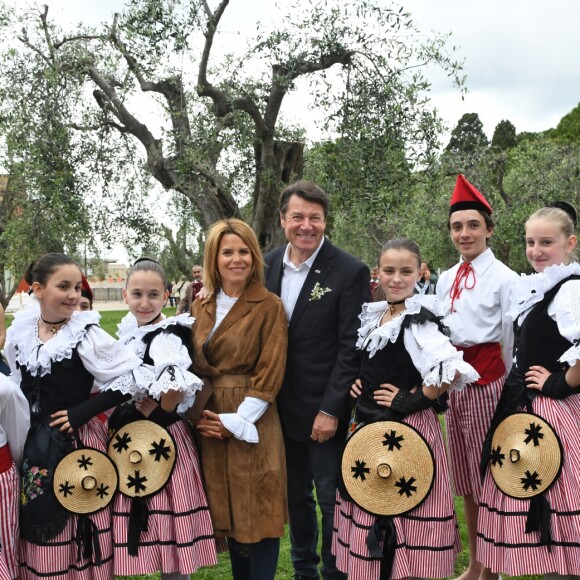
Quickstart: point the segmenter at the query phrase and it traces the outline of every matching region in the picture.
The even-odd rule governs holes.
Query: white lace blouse
[[[142,364],[140,376],[136,385],[136,389],[130,393],[137,397],[147,396],[159,400],[162,394],[172,390],[182,392],[182,399],[177,408],[177,412],[183,413],[194,404],[196,392],[202,389],[202,381],[194,374],[188,370],[192,363],[188,350],[179,337],[169,332],[160,332],[151,341],[149,355],[154,364]],[[171,318],[163,318],[160,322],[139,327],[134,314],[128,313],[122,320],[118,327],[119,343],[125,348],[129,348],[142,362],[147,346],[143,339],[147,334],[176,325],[180,325],[190,329],[195,319],[186,313]]]
[[[434,322],[427,321],[420,324],[412,323],[404,331],[404,344],[415,366],[421,375],[424,385],[439,388],[442,383],[450,383],[450,390],[459,390],[478,379],[479,375],[472,366],[463,360],[463,354],[453,346],[449,338],[442,333]],[[380,321],[388,306],[388,302],[365,303],[359,317],[361,322],[357,347],[368,351],[370,358],[390,342],[394,343],[398,338],[406,317],[419,313],[422,306],[434,314],[440,316],[440,305],[434,295],[415,295],[405,301],[405,310],[395,318],[380,326]],[[461,374],[455,379],[456,370]]]
[[[134,389],[141,362],[132,352],[125,349],[119,349],[115,340],[105,331],[98,326],[100,315],[95,311],[74,312],[69,320],[53,338],[43,343],[38,337],[38,322],[40,318],[40,309],[36,306],[15,314],[14,320],[8,329],[5,353],[12,373],[16,382],[20,383],[18,364],[25,367],[32,376],[43,376],[51,373],[52,363],[71,358],[75,346],[86,370],[94,377],[96,386],[113,388],[117,385],[126,385],[126,389]]]
[[[580,275],[580,264],[575,262],[568,265],[554,265],[547,268],[541,273],[521,276],[512,289],[508,314],[521,325],[532,307],[543,299],[546,293],[562,280],[572,275]],[[570,280],[562,285],[548,308],[548,314],[557,324],[560,334],[574,344],[569,349],[565,351],[559,360],[573,367],[580,358],[580,280]]]

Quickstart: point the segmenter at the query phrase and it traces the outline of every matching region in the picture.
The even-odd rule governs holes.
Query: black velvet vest
[[[542,366],[552,373],[564,370],[567,366],[557,360],[573,344],[560,334],[556,321],[552,319],[548,313],[548,309],[563,284],[570,280],[580,279],[580,276],[570,276],[557,284],[547,292],[542,300],[533,306],[520,327],[516,323],[514,328],[515,332],[514,351],[517,369],[524,373],[533,365]]]
[[[71,358],[52,362],[50,374],[33,376],[25,366],[19,366],[22,377],[21,388],[29,403],[31,411],[31,421],[45,419],[54,412],[75,407],[89,398],[94,378],[86,369],[75,348],[74,347]]]

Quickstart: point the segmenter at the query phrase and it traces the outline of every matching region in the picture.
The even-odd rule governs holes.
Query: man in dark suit
[[[318,577],[319,557],[317,553],[318,528],[314,490],[322,513],[322,574],[325,579],[347,578],[345,574],[337,571],[331,549],[335,496],[350,409],[349,389],[359,372],[360,357],[355,347],[362,303],[371,300],[368,268],[363,263],[331,244],[324,236],[329,207],[329,196],[313,182],[300,181],[284,189],[280,197],[280,219],[289,243],[267,254],[266,286],[282,298],[289,321],[288,357],[284,382],[277,399],[278,408],[283,428],[286,449],[292,559],[297,579]]]

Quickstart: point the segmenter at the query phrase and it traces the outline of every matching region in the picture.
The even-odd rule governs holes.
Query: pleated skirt
[[[140,533],[137,557],[129,555],[127,549],[127,536],[131,499],[119,493],[114,500],[113,517],[114,575],[130,575],[149,574],[159,571],[166,573],[193,574],[199,567],[217,565],[216,543],[200,471],[198,455],[187,425],[184,421],[178,421],[167,428],[177,444],[177,460],[170,480],[161,491],[146,499],[149,512],[148,529]]]
[[[484,481],[478,516],[478,531],[477,548],[478,560],[495,572],[515,576],[554,573],[562,575],[580,575],[580,395],[573,395],[563,400],[555,400],[539,395],[532,402],[533,412],[546,420],[558,434],[563,447],[563,466],[560,476],[545,495],[551,505],[551,534],[553,543],[550,549],[540,543],[540,533],[536,531],[526,533],[525,528],[530,500],[512,498],[502,493],[495,484],[489,470]]]
[[[460,549],[460,542],[448,468],[448,460],[442,432],[437,415],[431,408],[406,417],[404,421],[422,434],[433,452],[435,463],[435,480],[431,492],[420,506],[404,515],[393,518],[397,541],[391,576],[393,580],[411,577],[443,578],[453,575],[456,556]],[[381,558],[372,558],[366,544],[366,539],[377,518],[341,496],[338,491],[335,512],[332,550],[335,555],[338,569],[348,574],[350,580],[371,580],[380,578]]]
[[[66,524],[64,530],[55,537],[41,544],[32,543],[21,538],[19,544],[20,576],[22,580],[37,578],[44,578],[70,580],[110,580],[113,576],[113,556],[111,518],[111,504],[108,507],[94,514],[88,516],[95,525],[100,547],[101,561],[97,562],[94,555],[89,559],[79,558],[79,552],[78,547],[74,539],[76,534],[78,517],[72,514]],[[85,446],[94,448],[106,453],[107,433],[105,425],[98,418],[93,418],[79,429],[79,437]]]
[[[18,517],[19,509],[19,491],[20,487],[18,471],[14,463],[8,470],[0,474],[0,580],[4,578],[14,578],[19,575],[19,571],[17,551],[17,545],[19,533],[19,521]]]

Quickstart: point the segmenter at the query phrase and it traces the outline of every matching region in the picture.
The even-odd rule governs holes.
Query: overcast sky
[[[498,122],[508,118],[519,131],[542,131],[555,126],[561,117],[573,109],[580,101],[580,35],[577,29],[580,18],[580,0],[423,0],[409,0],[403,5],[412,15],[418,29],[428,36],[430,32],[451,33],[450,43],[458,47],[457,54],[465,59],[468,92],[463,101],[458,91],[452,88],[447,78],[433,71],[428,75],[432,83],[431,100],[451,130],[464,113],[477,112],[490,139]],[[239,33],[253,35],[256,19],[265,22],[274,17],[274,3],[287,4],[289,0],[230,0],[218,39],[219,43],[230,46],[240,38]],[[82,21],[94,25],[104,20],[109,20],[114,12],[122,9],[124,0],[40,0],[40,4],[48,3],[50,12],[64,27]],[[314,115],[307,110],[308,102],[302,93],[285,100],[285,118],[309,127]],[[0,0],[20,7],[33,5],[35,0]],[[123,249],[115,248],[114,255],[126,260]],[[214,7],[218,0],[209,0]],[[331,3],[346,0],[327,0]]]
[[[580,21],[580,0],[471,0],[410,0],[402,5],[411,12],[418,28],[427,34],[431,31],[451,33],[451,43],[459,47],[458,54],[465,58],[468,92],[463,102],[458,91],[450,87],[449,80],[433,71],[430,75],[433,85],[431,93],[433,103],[451,129],[465,112],[478,112],[489,138],[499,120],[509,119],[519,131],[541,131],[555,126],[561,117],[575,107],[580,100],[580,35],[577,28]],[[260,14],[263,21],[274,12],[274,0],[231,0],[226,13],[221,40],[226,43],[235,37],[236,28],[246,29],[250,35]],[[48,0],[52,13],[72,22],[84,21],[94,23],[101,21],[123,6],[123,0]],[[304,100],[293,98],[289,112],[300,119],[309,118],[304,111]],[[278,0],[283,5],[287,0]],[[27,0],[16,0],[20,4]]]

